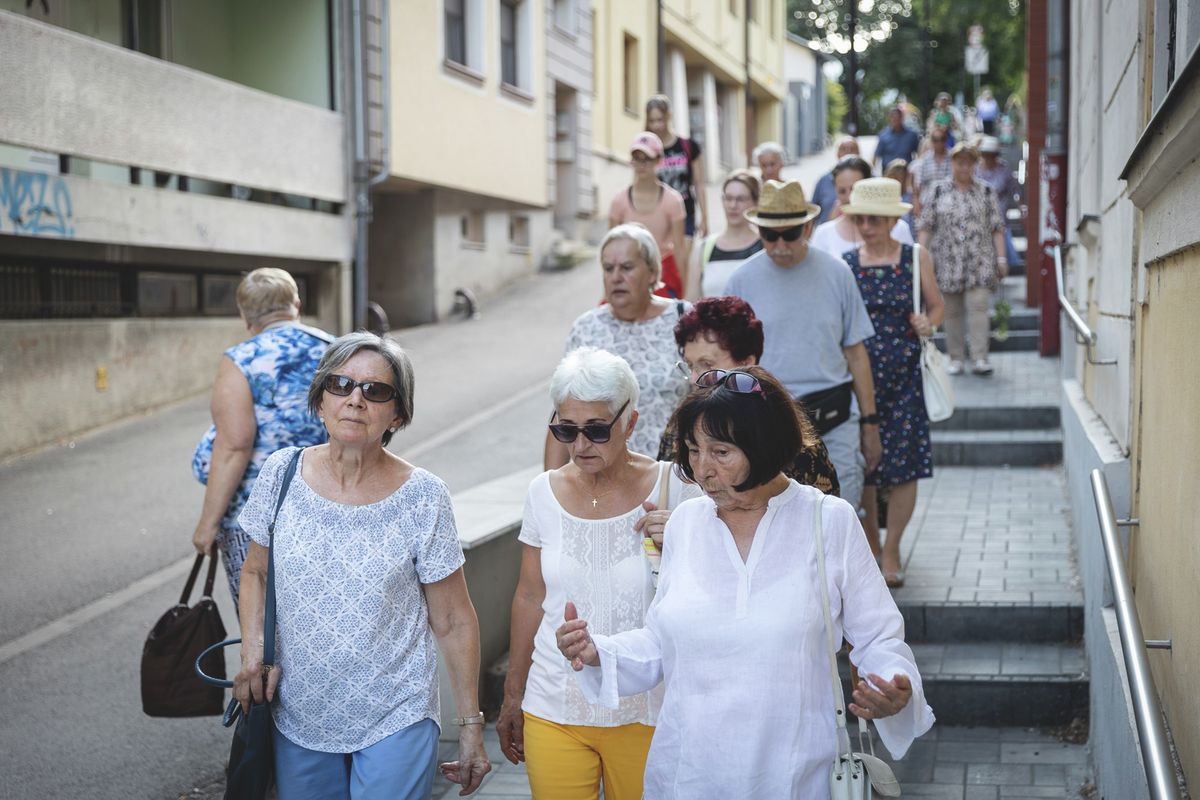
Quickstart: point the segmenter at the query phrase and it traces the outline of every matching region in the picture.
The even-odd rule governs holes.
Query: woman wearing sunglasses
[[[509,660],[504,702],[497,726],[503,754],[514,763],[525,761],[534,800],[596,800],[602,788],[606,800],[637,800],[642,797],[642,776],[660,699],[650,686],[606,710],[590,705],[583,697],[555,645],[554,631],[563,621],[563,609],[568,599],[586,610],[597,629],[612,633],[639,628],[654,592],[650,563],[643,551],[643,536],[658,530],[645,522],[648,511],[662,505],[669,509],[686,497],[699,496],[698,487],[683,483],[669,466],[629,450],[630,433],[641,424],[638,409],[641,395],[635,373],[621,357],[593,348],[582,348],[567,354],[556,370],[549,386],[555,409],[549,432],[570,451],[567,465],[534,478],[528,493],[520,536],[523,552],[519,583],[513,600]]]
[[[757,365],[762,356],[764,341],[762,326],[748,303],[737,297],[729,296],[704,299],[696,303],[675,325],[675,338],[681,358],[680,369],[688,374],[692,391],[702,390],[707,382],[726,371]],[[814,486],[826,494],[839,495],[839,485],[836,469],[830,459],[827,449],[805,413],[800,418],[802,441],[797,458],[784,469],[785,474],[802,484]],[[658,457],[660,461],[672,461],[676,447],[674,427],[668,426],[659,444]]]
[[[912,653],[903,640],[904,622],[875,565],[852,506],[788,479],[781,469],[794,459],[802,440],[797,408],[786,389],[759,366],[713,375],[709,389],[690,394],[672,420],[677,429],[676,466],[707,495],[680,504],[668,524],[661,581],[642,628],[615,634],[600,631],[597,617],[569,603],[555,637],[560,651],[576,672],[579,691],[602,709],[616,708],[627,697],[662,683],[664,694],[643,783],[647,800],[829,797],[830,768],[836,749],[835,712],[816,562],[814,520],[819,512],[834,638],[852,643],[851,660],[864,678],[853,687],[851,712],[875,722],[882,742],[897,759],[934,723]]]
[[[211,405],[213,423],[196,448],[192,461],[193,474],[206,487],[200,517],[191,539],[198,553],[211,553],[214,543],[220,548],[233,600],[237,604],[241,570],[249,545],[249,538],[237,521],[262,466],[270,454],[283,447],[316,445],[326,441],[326,432],[319,420],[306,409],[306,395],[311,377],[333,336],[326,332],[300,323],[300,301],[297,283],[289,273],[279,268],[261,268],[248,273],[238,286],[235,300],[250,338],[224,351],[214,384]]]
[[[935,279],[933,262],[928,250],[899,242],[890,233],[894,220],[911,209],[910,204],[901,201],[901,184],[891,178],[870,178],[857,183],[843,212],[853,223],[863,241],[862,247],[843,256],[854,274],[877,335],[866,341],[871,363],[876,400],[881,419],[880,432],[883,454],[878,468],[866,476],[862,499],[864,525],[871,549],[878,557],[888,587],[903,587],[904,580],[899,543],[915,507],[918,479],[932,477],[932,466],[929,424],[924,397],[921,364],[921,337],[931,336],[944,315],[944,302]],[[877,507],[878,492],[887,492],[886,540],[881,549]],[[921,306],[925,313],[914,313],[913,270],[920,269]]]
[[[240,605],[243,665],[235,679],[234,694],[244,705],[280,696],[273,705],[275,769],[279,800],[359,796],[428,799],[433,786],[439,733],[438,656],[446,663],[459,716],[459,759],[441,766],[447,778],[473,793],[491,768],[482,743],[483,716],[478,706],[479,629],[463,574],[463,561],[448,491],[443,481],[385,449],[393,434],[412,420],[414,381],[411,363],[398,343],[360,331],[335,340],[319,365],[308,393],[308,406],[328,430],[329,443],[304,449],[271,537],[268,529],[285,470],[297,448],[286,448],[268,458],[238,521],[253,539],[243,572]],[[269,546],[274,548],[277,660],[263,682],[262,648]]]

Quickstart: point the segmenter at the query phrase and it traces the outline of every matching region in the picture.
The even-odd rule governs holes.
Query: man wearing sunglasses
[[[836,468],[842,497],[858,508],[865,473],[874,470],[880,459],[881,449],[872,373],[864,341],[875,333],[853,274],[840,259],[808,246],[819,207],[807,201],[800,183],[768,181],[763,189],[758,207],[744,214],[759,230],[765,249],[747,260],[730,278],[726,291],[747,301],[762,322],[765,342],[761,365],[775,375],[808,410]]]

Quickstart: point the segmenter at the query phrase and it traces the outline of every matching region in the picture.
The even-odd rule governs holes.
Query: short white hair
[[[571,351],[561,361],[552,376],[550,383],[550,396],[556,410],[569,399],[585,402],[606,402],[610,416],[624,405],[620,420],[622,424],[627,424],[631,415],[636,409],[639,397],[639,388],[636,377],[627,361],[621,357],[610,352],[590,346],[584,346]]]
[[[611,242],[617,240],[628,240],[634,243],[641,257],[649,267],[654,283],[658,283],[661,273],[661,254],[656,240],[650,230],[639,222],[620,224],[609,230],[601,242],[598,251],[602,260],[604,251]]]
[[[757,164],[762,155],[770,153],[778,155],[782,162],[787,160],[786,151],[782,145],[773,141],[766,141],[756,146],[752,152],[752,161]]]

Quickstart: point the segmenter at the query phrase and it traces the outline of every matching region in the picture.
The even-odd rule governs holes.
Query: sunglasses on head
[[[723,387],[735,393],[744,394],[763,393],[761,385],[757,378],[748,373],[734,370],[714,369],[701,374],[696,380],[696,385],[703,388]]]
[[[573,424],[551,423],[548,427],[555,439],[562,443],[567,444],[573,443],[581,432],[590,441],[596,444],[605,444],[611,439],[611,430],[630,402],[626,401],[620,408],[611,422],[605,423],[589,423],[581,426]],[[553,413],[551,419],[555,418]]]
[[[760,236],[764,242],[774,242],[781,238],[787,242],[793,242],[801,238],[805,225],[799,226],[783,229],[776,229],[768,227],[764,227],[760,228]]]
[[[386,383],[376,381],[360,382],[343,375],[332,374],[325,379],[323,387],[325,391],[338,396],[349,396],[357,388],[361,388],[363,398],[371,402],[382,403],[393,400],[398,394],[394,387]]]

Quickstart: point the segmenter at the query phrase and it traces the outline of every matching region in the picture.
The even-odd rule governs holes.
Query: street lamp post
[[[852,136],[857,136],[859,124],[858,91],[858,83],[857,72],[858,66],[855,40],[858,23],[858,0],[849,0],[849,37],[850,43],[849,58],[849,81],[848,85],[850,118],[849,131]]]

